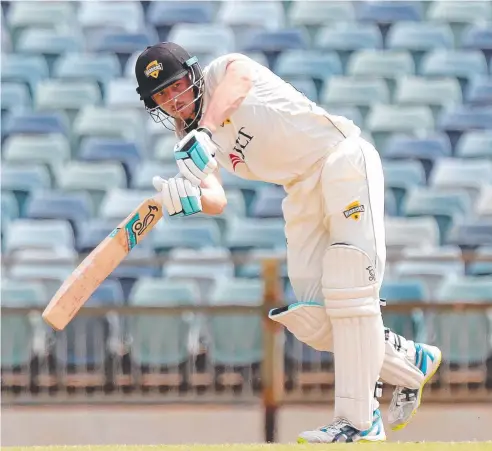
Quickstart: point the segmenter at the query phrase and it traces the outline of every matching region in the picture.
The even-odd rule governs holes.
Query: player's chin
[[[193,106],[188,106],[176,112],[175,117],[175,118],[180,120],[185,121],[191,120],[194,116],[194,110]]]

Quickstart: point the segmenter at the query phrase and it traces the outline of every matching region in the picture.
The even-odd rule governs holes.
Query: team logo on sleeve
[[[346,207],[346,208],[343,212],[344,216],[348,219],[351,219],[355,221],[359,221],[361,216],[361,213],[365,212],[365,208],[363,204],[362,203],[361,205],[359,201],[354,201]]]
[[[154,60],[146,66],[145,74],[147,78],[150,77],[157,79],[160,71],[164,69],[163,68],[162,64],[157,62],[157,60]]]

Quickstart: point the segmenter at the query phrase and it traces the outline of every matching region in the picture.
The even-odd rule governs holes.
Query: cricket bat
[[[154,198],[149,198],[144,201],[125,219],[87,256],[64,282],[55,294],[42,314],[43,320],[56,330],[63,330],[98,287],[111,273],[137,244],[141,241],[163,216],[162,205]]]

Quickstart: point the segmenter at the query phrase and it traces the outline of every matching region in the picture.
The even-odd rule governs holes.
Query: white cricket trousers
[[[315,301],[324,304],[321,284],[324,254],[331,244],[343,243],[355,246],[366,252],[372,260],[379,284],[383,278],[386,255],[384,224],[384,179],[380,156],[371,144],[359,136],[347,138],[334,149],[313,173],[285,187],[287,194],[282,206],[286,225],[288,275],[298,301]]]

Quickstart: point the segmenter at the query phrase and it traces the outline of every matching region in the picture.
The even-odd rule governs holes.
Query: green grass
[[[360,447],[362,451],[388,451],[392,450],[403,451],[492,451],[492,442],[466,442],[456,443],[434,442],[412,443],[387,443],[365,444],[310,445],[265,445],[261,444],[255,445],[232,444],[212,445],[166,445],[144,446],[60,446],[34,447],[3,447],[2,449],[8,451],[117,451],[121,450],[126,451],[235,451],[308,451],[314,449],[317,451],[333,451],[348,450],[352,447]]]

